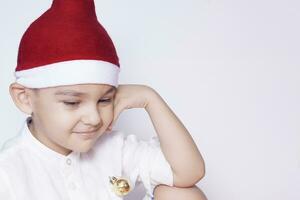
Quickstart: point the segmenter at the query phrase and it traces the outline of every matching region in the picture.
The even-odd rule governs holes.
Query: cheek
[[[113,111],[113,107],[111,106],[108,107],[103,109],[101,113],[101,109],[100,111],[102,118],[104,124],[110,124],[113,119],[114,115]]]
[[[43,120],[46,125],[47,123],[48,128],[49,128],[52,130],[61,131],[63,132],[70,129],[76,122],[76,119],[74,114],[69,114],[66,112],[62,112],[59,110],[54,110],[51,112],[45,112],[44,115]]]
[[[80,121],[82,113],[86,113],[86,110],[82,109],[69,109],[60,105],[56,105],[52,104],[47,106],[43,106],[39,108],[39,114],[44,117],[42,117],[42,121],[47,122],[48,126],[51,126],[51,128],[57,130],[58,128],[62,129],[66,129],[66,130],[71,128],[74,126]],[[111,123],[113,119],[114,115],[113,105],[108,105],[104,107],[99,106],[99,112],[101,120],[103,125],[107,125]]]
[[[42,106],[38,112],[42,118],[43,122],[47,124],[47,126],[49,126],[54,130],[61,129],[59,130],[65,129],[69,129],[69,127],[76,123],[77,116],[76,112],[69,110],[68,110],[62,106],[57,104],[49,104],[46,106]]]

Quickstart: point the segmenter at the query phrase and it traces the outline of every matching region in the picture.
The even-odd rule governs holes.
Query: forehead
[[[113,93],[115,92],[116,88],[110,85],[102,84],[82,84],[82,85],[62,86],[56,87],[51,89],[53,90],[50,92],[56,96],[73,96],[82,97],[96,95],[104,95],[108,94]]]

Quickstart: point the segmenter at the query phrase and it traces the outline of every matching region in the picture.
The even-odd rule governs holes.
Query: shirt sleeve
[[[153,197],[153,191],[155,187],[160,184],[164,184],[169,186],[173,186],[173,173],[170,165],[166,159],[160,147],[160,143],[156,135],[147,141],[139,140],[137,139],[136,135],[131,134],[124,138],[123,149],[123,161],[122,165],[123,173],[130,177],[130,179],[138,182],[142,182],[146,190],[146,195]]]
[[[9,180],[5,173],[0,169],[0,199],[3,200],[1,199],[9,200],[13,200],[15,199],[12,193],[12,190],[9,183]]]

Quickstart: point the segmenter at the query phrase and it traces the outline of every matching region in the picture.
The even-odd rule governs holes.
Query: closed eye
[[[111,99],[101,99],[103,100],[99,100],[99,102],[111,102]]]
[[[80,104],[80,102],[68,102],[64,101],[63,103],[66,105],[71,106],[75,106]],[[100,103],[107,103],[111,102],[111,99],[103,99],[98,101]]]
[[[73,106],[79,104],[81,102],[62,102],[66,105],[72,105]]]

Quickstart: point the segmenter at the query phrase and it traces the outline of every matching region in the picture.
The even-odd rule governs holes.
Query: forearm
[[[164,100],[160,96],[160,95],[154,91],[148,94],[148,103],[145,108],[148,113],[150,117],[156,132],[160,141],[162,151],[164,154],[172,169],[173,173],[174,181],[174,185],[178,187],[187,187],[193,185],[201,179],[204,175],[205,171],[205,167],[203,159],[196,145],[188,131],[168,106]]]

